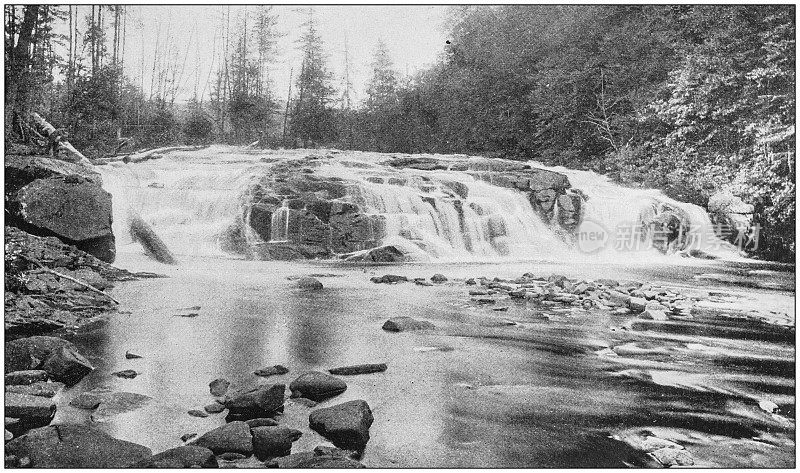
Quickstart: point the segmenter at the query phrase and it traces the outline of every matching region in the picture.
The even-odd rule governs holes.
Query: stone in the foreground
[[[156,455],[133,466],[135,468],[214,468],[218,467],[216,458],[213,452],[208,448],[191,445],[186,445],[167,450]]]
[[[235,418],[249,419],[274,415],[283,409],[285,388],[285,384],[276,384],[269,386],[261,386],[252,390],[233,396],[224,403],[224,406],[229,409],[229,415]]]
[[[265,463],[266,467],[271,467],[297,469],[304,469],[309,468],[320,469],[366,468],[365,466],[356,460],[349,458],[348,452],[334,448],[318,446],[311,452],[302,452],[275,459]]]
[[[239,453],[249,455],[253,450],[253,439],[250,431],[250,427],[244,422],[238,421],[233,421],[222,426],[212,430],[204,434],[196,440],[190,443],[193,445],[208,448],[216,455],[227,453]]]
[[[5,385],[29,385],[41,381],[46,381],[48,377],[47,371],[41,370],[22,370],[20,371],[14,371],[6,374],[4,380]]]
[[[313,371],[303,374],[292,382],[289,387],[293,397],[304,397],[318,402],[343,393],[347,389],[347,385],[344,381],[322,372]]]
[[[253,437],[253,451],[257,458],[262,460],[291,454],[292,443],[300,438],[302,434],[300,431],[279,426],[262,426],[250,429]]]
[[[330,369],[329,372],[334,375],[355,375],[382,372],[387,370],[387,365],[383,362],[378,364],[365,364],[341,367]]]
[[[10,341],[5,344],[5,368],[6,372],[25,370],[43,370],[47,372],[50,378],[71,385],[76,383],[94,369],[90,362],[79,353],[77,348],[71,343],[58,337],[40,336],[33,336]]]
[[[317,410],[312,412],[309,417],[309,423],[310,427],[328,439],[336,446],[343,449],[362,451],[369,440],[369,429],[373,422],[373,417],[369,406],[365,400],[354,400],[330,407]]]
[[[63,424],[34,429],[22,436],[6,444],[6,454],[14,455],[18,458],[29,457],[31,467],[39,468],[125,468],[151,457],[152,453],[150,449],[144,446],[114,438],[101,431],[85,425],[71,424]]]
[[[382,326],[383,330],[398,332],[419,330],[434,329],[435,327],[432,323],[425,321],[421,321],[408,317],[395,317],[386,321]]]
[[[52,418],[56,409],[56,405],[50,398],[25,394],[5,392],[5,417],[32,419],[39,421],[45,421]]]
[[[318,280],[314,278],[310,277],[303,277],[296,281],[296,286],[301,289],[308,290],[319,290],[323,289],[323,284]]]

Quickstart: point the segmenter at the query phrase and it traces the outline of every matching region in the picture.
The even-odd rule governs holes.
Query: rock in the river
[[[274,459],[265,463],[267,467],[274,467],[286,469],[333,469],[356,468],[365,468],[365,466],[356,460],[349,458],[348,452],[334,448],[318,446],[313,452],[302,452]]]
[[[94,412],[91,417],[94,422],[104,422],[116,415],[138,409],[148,404],[153,399],[148,396],[136,393],[126,392],[116,392],[107,394],[97,393],[102,399],[100,406]]]
[[[30,466],[36,468],[125,468],[150,458],[153,452],[148,448],[134,443],[116,439],[101,431],[86,425],[68,424],[61,424],[34,429],[6,444],[6,453],[15,455],[19,458],[28,457],[30,461]]]
[[[186,445],[167,450],[151,457],[133,466],[136,468],[214,468],[218,467],[216,458],[214,454],[210,449],[203,447],[191,445]]]
[[[385,330],[393,332],[398,332],[420,330],[434,329],[435,327],[432,323],[425,321],[419,321],[410,317],[394,317],[385,322],[382,327]]]
[[[349,450],[363,451],[369,439],[369,429],[373,422],[373,417],[369,406],[365,400],[354,400],[326,408],[319,409],[311,413],[309,417],[310,427],[328,439],[337,447]]]
[[[112,375],[122,378],[128,379],[132,379],[136,377],[138,374],[135,370],[129,369],[125,369],[127,370],[123,370],[116,372],[112,373]]]
[[[357,252],[344,256],[345,260],[351,262],[373,262],[378,263],[401,262],[409,261],[410,256],[401,249],[393,245],[387,245],[367,250]]]
[[[659,321],[665,321],[670,320],[665,312],[661,310],[647,309],[639,315],[639,318],[644,319]]]
[[[663,448],[684,449],[681,445],[671,441],[657,437],[652,436],[648,436],[643,440],[636,446],[641,450],[645,452],[652,452]]]
[[[633,313],[637,314],[643,312],[646,308],[648,302],[645,298],[633,297],[628,300],[628,307]]]
[[[435,283],[442,283],[448,281],[448,278],[441,274],[438,273],[433,275],[430,279]]]
[[[210,449],[216,456],[227,452],[249,455],[253,450],[253,441],[250,428],[245,422],[237,421],[233,421],[208,432],[196,439],[190,444]]]
[[[694,460],[689,452],[685,450],[677,449],[668,447],[666,448],[662,448],[649,453],[663,465],[668,467],[673,466],[689,466],[694,465]]]
[[[5,416],[9,417],[30,419],[41,422],[47,421],[54,416],[56,409],[56,404],[50,399],[46,397],[15,393],[9,392],[5,392]]]
[[[263,426],[250,429],[253,437],[253,451],[257,458],[263,460],[270,458],[288,455],[291,453],[292,443],[300,438],[302,435],[301,431],[278,426]]]
[[[190,416],[202,418],[207,418],[209,414],[204,411],[196,409],[192,409],[186,412],[190,415]]]
[[[278,422],[271,418],[258,418],[254,419],[250,419],[246,421],[247,425],[252,429],[257,427],[268,426],[277,426]]]
[[[329,373],[333,375],[354,375],[376,373],[386,371],[387,367],[386,363],[380,363],[378,364],[366,364],[349,366],[330,369]]]
[[[384,284],[395,284],[401,282],[407,282],[408,278],[404,276],[386,274],[386,275],[379,277],[374,277],[370,278],[370,281],[377,284],[383,283]]]
[[[142,356],[126,351],[125,356],[126,359],[141,359],[142,357]]]
[[[205,406],[204,405],[204,409],[207,413],[214,414],[223,412],[225,410],[225,406],[224,405],[219,403],[220,402],[214,402]]]
[[[185,434],[184,434],[180,437],[181,441],[186,442],[197,436],[197,433],[187,433]]]
[[[318,280],[314,278],[310,277],[303,277],[296,281],[296,287],[307,290],[318,290],[323,289],[323,284]]]
[[[102,401],[101,397],[93,393],[89,392],[84,392],[74,398],[70,401],[69,405],[81,409],[92,410],[98,407]]]
[[[51,398],[64,389],[65,385],[59,382],[44,382],[40,381],[29,385],[9,385],[5,387],[5,391],[8,392]]]
[[[234,395],[224,402],[225,407],[229,409],[229,416],[236,418],[249,419],[270,416],[275,414],[283,409],[285,386],[284,384],[275,384],[270,386],[261,386],[246,392]]]
[[[6,429],[4,429],[4,441],[7,442],[13,439],[14,436],[13,433]]]
[[[24,370],[20,371],[16,371],[5,374],[5,385],[29,385],[41,381],[46,381],[48,378],[48,373],[43,370]]]
[[[33,336],[7,342],[5,346],[5,368],[6,372],[25,370],[40,369],[46,371],[51,379],[71,385],[76,383],[95,368],[81,355],[73,344],[60,338],[44,336]]]
[[[213,396],[223,396],[227,391],[230,385],[229,381],[223,378],[218,378],[209,383],[210,393]]]
[[[325,373],[313,371],[303,374],[292,382],[289,387],[293,397],[304,397],[318,402],[343,393],[347,388],[347,384],[342,380]]]
[[[289,371],[287,368],[281,365],[276,365],[272,366],[266,367],[255,371],[254,374],[258,376],[266,377],[276,375],[282,375],[288,373]]]

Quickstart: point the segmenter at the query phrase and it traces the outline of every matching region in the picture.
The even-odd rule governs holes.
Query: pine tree
[[[387,110],[396,105],[398,101],[398,83],[397,72],[395,71],[393,62],[389,54],[385,43],[381,40],[379,40],[373,56],[372,69],[372,77],[367,87],[367,97],[366,106],[369,111],[376,111]]]

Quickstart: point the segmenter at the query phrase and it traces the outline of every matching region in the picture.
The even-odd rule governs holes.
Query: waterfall
[[[368,250],[373,244],[396,245],[420,260],[445,261],[597,260],[604,261],[633,261],[676,258],[660,254],[654,247],[654,234],[640,225],[661,208],[677,209],[689,233],[679,236],[687,241],[682,249],[696,249],[727,258],[738,258],[736,249],[716,237],[706,210],[695,205],[675,201],[656,190],[624,188],[595,173],[529,163],[533,166],[565,174],[573,187],[588,196],[582,205],[583,222],[575,235],[558,227],[561,208],[557,204],[546,220],[533,208],[527,193],[501,185],[501,177],[492,169],[497,163],[485,159],[460,156],[434,156],[447,165],[447,170],[423,170],[389,167],[383,163],[391,156],[377,153],[336,152],[314,163],[313,175],[322,178],[335,178],[347,183],[348,194],[342,200],[357,204],[366,217],[363,241],[352,243]],[[301,236],[303,220],[294,218],[306,211],[290,209],[288,198],[271,214],[269,235],[258,235],[250,225],[253,183],[271,173],[272,165],[291,159],[304,159],[309,150],[277,151],[252,150],[227,146],[213,146],[203,150],[169,152],[162,158],[135,164],[114,163],[99,167],[106,189],[113,194],[118,253],[141,251],[131,240],[127,226],[128,209],[141,217],[179,259],[181,255],[226,256],[236,248],[246,248],[268,243],[289,242],[289,226]],[[619,243],[620,231],[637,227],[641,234],[635,249]],[[591,235],[602,233],[606,239],[597,251],[586,251],[580,235]],[[332,227],[322,239],[333,245]],[[224,244],[235,235],[240,245]]]

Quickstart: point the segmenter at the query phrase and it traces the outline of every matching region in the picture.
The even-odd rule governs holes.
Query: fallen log
[[[30,115],[31,120],[38,125],[45,134],[45,136],[49,139],[52,134],[56,133],[56,128],[34,111]],[[59,140],[58,142],[60,146],[79,159],[79,163],[89,168],[93,167],[92,162],[76,149],[66,140]]]
[[[162,158],[164,153],[175,151],[194,151],[206,148],[209,146],[203,145],[201,146],[176,146],[157,148],[140,151],[136,153],[128,154],[123,156],[107,158],[104,158],[94,161],[98,164],[107,164],[112,162],[137,163],[149,160]]]
[[[133,239],[141,244],[146,254],[159,262],[173,265],[177,264],[177,260],[172,254],[166,245],[143,219],[137,214],[131,210],[128,211],[128,222],[131,235]]]
[[[88,289],[93,292],[103,295],[116,304],[120,303],[110,295],[95,287],[78,279],[53,270],[44,265],[37,260],[22,255],[22,258],[37,265],[41,270],[61,278],[66,279]]]

